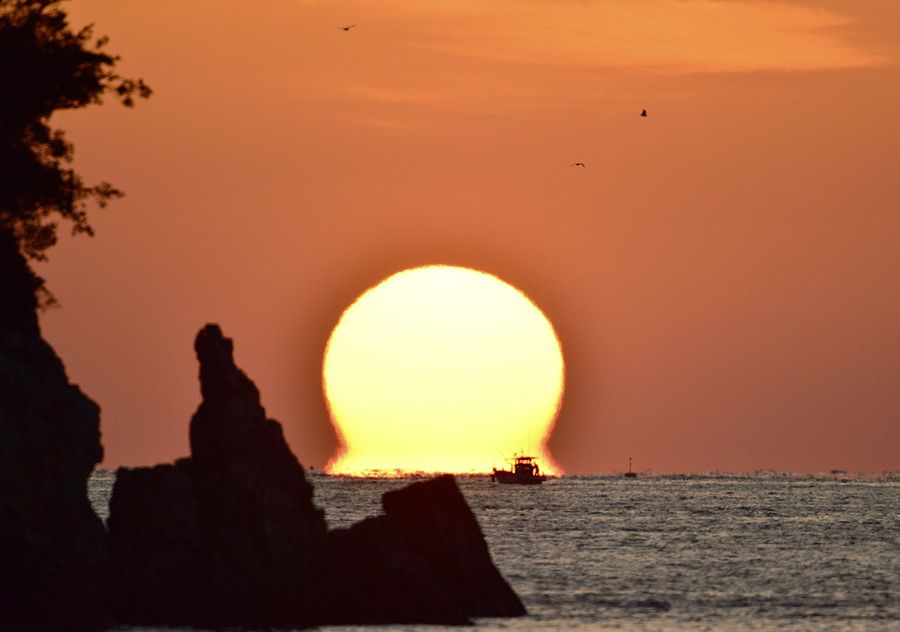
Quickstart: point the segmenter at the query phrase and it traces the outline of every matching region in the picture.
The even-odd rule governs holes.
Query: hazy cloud
[[[642,67],[680,72],[744,72],[762,70],[802,71],[870,66],[886,62],[884,55],[857,45],[852,31],[861,17],[787,0],[604,0],[573,2],[538,0],[511,2],[456,1],[437,3],[412,3],[395,1],[381,4],[379,9],[419,28],[401,33],[409,38],[406,43],[422,49],[498,62],[611,67]]]

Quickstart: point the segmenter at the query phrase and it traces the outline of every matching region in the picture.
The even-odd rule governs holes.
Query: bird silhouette
[[[642,109],[642,111],[640,115],[642,117],[648,117],[648,114],[646,109]]]
[[[580,167],[584,168],[586,167],[585,163],[581,162],[575,162],[570,165],[572,167]]]
[[[355,23],[347,26],[341,26],[337,27],[338,29],[346,32],[358,25],[356,25]]]

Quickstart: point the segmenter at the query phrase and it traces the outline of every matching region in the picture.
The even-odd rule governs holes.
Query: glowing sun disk
[[[332,420],[343,444],[326,468],[332,473],[357,475],[375,472],[486,472],[522,448],[538,456],[545,473],[561,473],[544,446],[557,416],[563,391],[564,369],[560,343],[548,319],[522,292],[489,274],[465,268],[446,266],[429,266],[399,272],[362,294],[343,314],[328,341],[323,364],[323,384]]]

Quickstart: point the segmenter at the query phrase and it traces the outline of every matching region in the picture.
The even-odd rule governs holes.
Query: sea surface
[[[900,479],[895,477],[796,476],[767,472],[748,475],[643,476],[630,480],[619,476],[565,477],[551,479],[541,486],[494,485],[487,477],[460,477],[459,484],[483,529],[495,563],[524,602],[529,614],[526,618],[477,620],[478,630],[867,630],[900,631]],[[345,527],[380,511],[380,495],[418,479],[358,479],[311,474],[316,503],[325,510],[330,527]],[[92,478],[88,489],[97,512],[105,519],[114,473],[100,470]],[[383,626],[364,628],[347,626],[327,630],[444,630],[439,626]]]

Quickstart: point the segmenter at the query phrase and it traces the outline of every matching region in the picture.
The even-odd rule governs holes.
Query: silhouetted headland
[[[68,380],[63,363],[42,337],[38,323],[35,275],[31,272],[11,233],[0,228],[0,630],[87,629],[104,624],[108,586],[105,581],[108,562],[106,532],[89,504],[86,492],[87,480],[95,464],[103,459],[99,428],[99,407]]]

